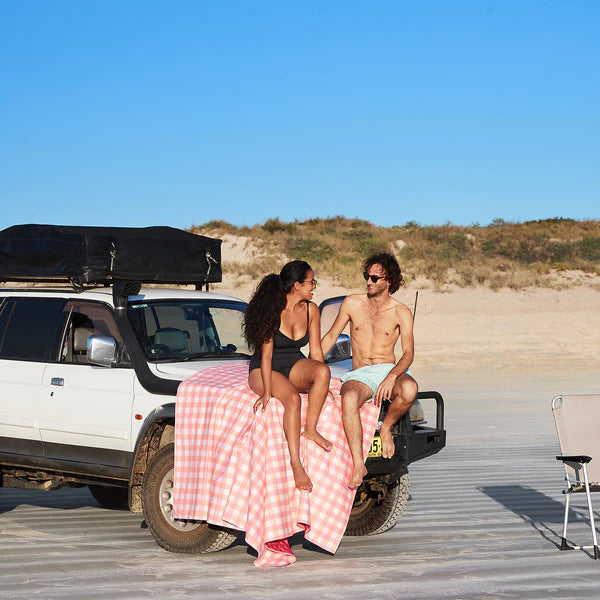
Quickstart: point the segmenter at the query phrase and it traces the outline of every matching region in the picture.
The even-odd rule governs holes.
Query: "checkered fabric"
[[[320,433],[335,444],[329,453],[312,441],[301,438],[301,460],[314,486],[311,492],[298,490],[295,485],[282,423],[283,405],[273,398],[264,412],[252,413],[257,396],[247,385],[248,365],[244,363],[207,368],[179,384],[176,406],[174,503],[174,518],[202,520],[216,525],[245,531],[245,541],[259,553],[255,566],[280,566],[290,564],[296,560],[286,539],[297,532],[304,531],[306,539],[329,552],[335,553],[346,528],[355,493],[347,484],[352,471],[352,461],[342,425],[339,379],[332,379],[330,396],[326,399],[318,424]],[[360,411],[364,432],[363,446],[365,459],[375,430],[379,412],[373,403],[366,403]],[[308,395],[302,394],[302,424],[306,413]]]

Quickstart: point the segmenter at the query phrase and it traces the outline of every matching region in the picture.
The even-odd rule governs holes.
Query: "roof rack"
[[[68,283],[78,291],[89,285],[111,285],[117,282],[130,282],[164,284],[195,285],[197,289],[222,280],[221,255],[221,240],[194,234],[175,228],[161,226],[138,228],[65,226],[27,224],[10,227],[0,232],[0,281],[56,283]]]

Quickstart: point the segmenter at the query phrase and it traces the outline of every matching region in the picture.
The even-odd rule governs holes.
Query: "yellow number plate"
[[[368,457],[372,458],[377,457],[382,457],[382,444],[381,439],[377,434],[373,439],[371,445],[368,455]]]

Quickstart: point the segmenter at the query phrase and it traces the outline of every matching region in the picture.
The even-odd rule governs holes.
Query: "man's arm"
[[[402,374],[410,367],[414,359],[414,346],[413,317],[409,307],[401,306],[399,314],[399,323],[401,335],[401,344],[403,353],[396,365],[390,372],[395,376]]]
[[[350,315],[348,309],[348,298],[345,298],[341,304],[339,312],[330,330],[322,337],[321,344],[324,356],[329,352],[336,342],[339,336],[350,320]]]
[[[317,306],[313,302],[309,302],[309,322],[308,326],[309,334],[309,357],[320,362],[324,362],[324,355],[322,349],[320,337],[320,314]]]
[[[376,405],[380,404],[382,400],[390,398],[395,383],[396,377],[405,372],[410,366],[414,359],[414,348],[413,317],[409,307],[402,305],[398,309],[398,322],[400,330],[402,351],[402,355],[395,365],[390,371],[386,377],[379,386],[374,396],[374,400]]]

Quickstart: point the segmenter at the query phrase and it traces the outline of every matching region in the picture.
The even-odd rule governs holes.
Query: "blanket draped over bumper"
[[[295,486],[282,422],[283,405],[273,397],[264,412],[252,413],[257,396],[247,385],[248,364],[211,367],[198,373],[179,384],[176,407],[174,497],[174,518],[206,521],[215,525],[245,531],[245,541],[258,552],[257,566],[280,566],[293,563],[295,558],[286,540],[295,533],[304,531],[306,539],[330,553],[335,553],[346,528],[355,494],[347,485],[352,471],[352,462],[342,423],[339,379],[331,379],[331,395],[326,399],[318,424],[319,433],[333,442],[333,449],[328,453],[312,441],[301,438],[301,461],[313,484],[312,492],[298,490]],[[371,402],[360,408],[363,431],[363,449],[365,460],[376,427],[379,411]],[[302,425],[304,424],[307,406],[307,394],[302,394]]]

